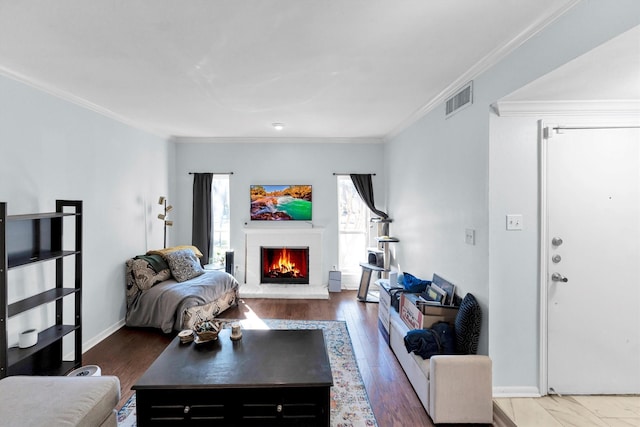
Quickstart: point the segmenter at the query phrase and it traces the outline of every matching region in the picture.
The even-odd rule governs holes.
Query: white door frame
[[[548,138],[552,135],[551,126],[549,126],[542,120],[538,120],[538,133],[539,163],[540,167],[539,172],[540,197],[539,204],[540,229],[539,238],[539,264],[540,316],[540,339],[539,346],[540,350],[539,359],[539,391],[542,396],[547,395],[548,387],[548,351],[547,347],[548,329],[548,312],[547,308],[548,304],[547,279],[548,271],[548,245],[545,243],[549,241],[548,228],[547,178],[547,162]]]

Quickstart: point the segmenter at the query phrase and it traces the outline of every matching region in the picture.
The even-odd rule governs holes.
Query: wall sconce
[[[167,226],[173,226],[173,221],[167,219],[167,214],[173,209],[173,205],[168,205],[167,202],[166,197],[162,196],[158,199],[158,204],[163,206],[165,212],[158,214],[158,219],[163,220],[164,230],[164,248],[168,247],[167,246]]]

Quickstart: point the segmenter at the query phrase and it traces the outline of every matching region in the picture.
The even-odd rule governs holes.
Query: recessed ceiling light
[[[272,123],[272,125],[274,128],[274,129],[279,131],[283,130],[284,126],[284,124],[282,123]]]

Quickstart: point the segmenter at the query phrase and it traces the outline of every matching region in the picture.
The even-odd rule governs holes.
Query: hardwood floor
[[[246,299],[237,307],[228,310],[219,317],[230,319],[261,318],[305,320],[344,320],[347,324],[360,370],[379,426],[384,427],[433,426],[396,359],[377,329],[377,304],[358,303],[355,291],[345,291],[331,294],[329,300],[298,300]],[[499,413],[503,413],[511,419],[496,420],[495,426],[512,426],[517,425],[521,427],[538,426],[640,426],[640,396],[620,398],[590,396],[559,398],[555,396],[536,399],[496,399]],[[83,364],[95,364],[101,367],[103,375],[116,375],[120,378],[122,394],[118,407],[122,406],[133,393],[131,387],[163,350],[175,335],[165,335],[158,330],[124,327],[101,342],[83,355]]]
[[[342,320],[346,321],[360,370],[378,423],[380,427],[433,426],[431,422],[390,349],[382,338],[377,328],[377,304],[358,303],[355,291],[345,291],[331,294],[329,300],[296,300],[250,299],[243,300],[238,307],[227,310],[219,317],[244,319],[256,316],[262,318],[308,320]],[[118,407],[122,406],[133,393],[131,387],[170,342],[174,335],[166,335],[157,330],[124,327],[95,346],[83,355],[83,364],[95,364],[101,367],[103,375],[117,375],[121,381],[122,397]]]

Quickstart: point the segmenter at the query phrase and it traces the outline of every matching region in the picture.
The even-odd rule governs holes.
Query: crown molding
[[[285,143],[294,143],[305,144],[318,143],[325,144],[329,143],[342,144],[346,143],[353,144],[381,144],[385,142],[383,138],[361,137],[355,137],[351,138],[347,137],[276,137],[201,137],[179,136],[173,136],[172,141],[176,143],[231,143],[235,144],[268,143],[280,144]]]
[[[34,80],[14,71],[0,65],[0,75],[18,82],[42,92],[80,107],[91,111],[121,123],[125,125],[142,131],[162,138],[169,138],[170,136],[154,129],[146,128],[137,123],[126,118],[106,108],[102,107],[87,100],[39,81]]]
[[[572,8],[582,0],[575,0],[558,9],[553,14],[538,20],[523,30],[511,40],[505,44],[496,48],[471,67],[428,102],[412,114],[399,125],[385,136],[385,141],[391,140],[420,119],[425,116],[470,81],[476,78],[489,69],[497,64],[521,46],[530,39]]]
[[[501,117],[523,117],[527,116],[546,117],[550,116],[557,117],[561,116],[588,117],[596,116],[603,117],[635,116],[640,115],[640,100],[581,100],[579,101],[499,101],[492,105],[495,112]]]

